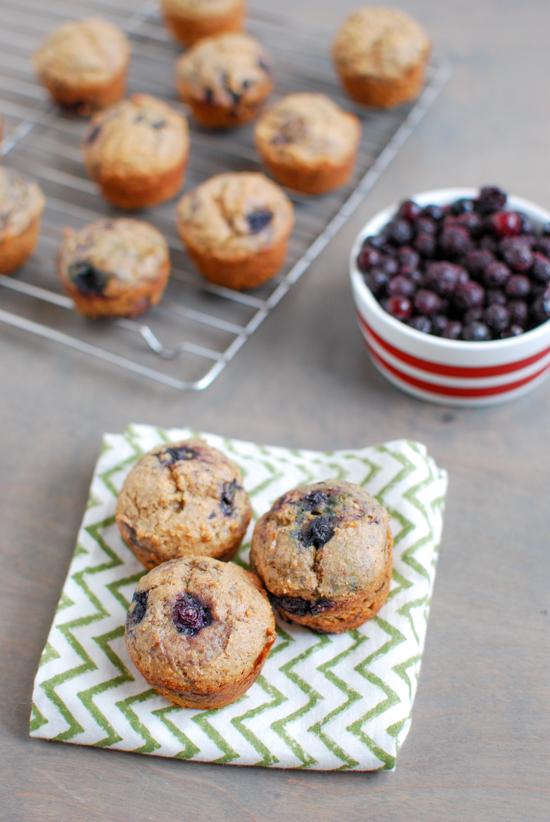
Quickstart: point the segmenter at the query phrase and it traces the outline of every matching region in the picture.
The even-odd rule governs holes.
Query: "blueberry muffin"
[[[361,132],[359,120],[355,115],[345,112],[326,96],[314,93],[299,93],[286,96],[260,118],[255,131],[256,147],[263,161],[277,180],[287,187],[306,194],[323,194],[346,184],[349,180],[354,169]]]
[[[0,274],[9,274],[21,266],[33,252],[37,244],[45,201],[43,193],[37,184],[28,180],[13,170],[0,167]]]
[[[98,183],[105,198],[115,205],[125,209],[140,209],[157,205],[173,197],[182,187],[190,144],[186,119],[162,101],[148,95],[138,94],[108,108],[94,117],[85,136],[83,148],[86,166],[91,177]]]
[[[196,119],[205,126],[215,128],[224,128],[236,126],[255,118],[273,87],[271,75],[271,59],[261,44],[249,35],[236,33],[223,35],[202,40],[181,57],[177,65],[177,84],[179,93],[183,101],[189,104]]]
[[[286,256],[288,240],[294,221],[292,203],[280,188],[261,174],[243,172],[221,174],[213,177],[182,198],[178,207],[178,231],[191,257],[206,278],[218,284],[237,289],[251,288],[259,285],[274,276],[282,266]]]
[[[268,512],[259,519],[254,530],[251,553],[251,566],[266,587],[273,604],[284,619],[324,632],[338,633],[357,627],[377,613],[388,597],[392,570],[392,538],[387,511],[360,486],[345,482],[332,480],[296,488],[280,497]]]
[[[334,41],[332,53],[334,63],[344,89],[352,98],[360,103],[385,108],[393,107],[417,97],[423,86],[426,66],[431,50],[430,40],[422,27],[405,12],[373,6],[363,8],[350,16],[340,29]]]
[[[233,564],[206,557],[191,557],[173,560],[156,567],[140,579],[128,611],[125,638],[130,658],[143,677],[158,692],[180,707],[207,709],[218,708],[235,701],[247,691],[259,675],[276,636],[273,612],[257,577]]]
[[[102,108],[115,102],[123,97],[130,54],[129,42],[124,33],[113,24],[99,17],[65,23],[49,34],[35,54],[33,60],[36,73],[54,100],[63,106],[72,107],[84,113],[92,109]]]
[[[158,303],[165,289],[170,274],[170,261],[168,248],[165,239],[157,229],[145,222],[131,219],[100,219],[78,230],[66,229],[59,253],[59,275],[64,288],[72,298],[78,311],[88,317],[135,317],[145,312],[149,307]]]
[[[245,11],[245,0],[161,0],[162,9],[168,26],[174,35],[183,45],[188,46],[203,38],[229,32],[239,31],[242,27]]]
[[[197,439],[193,439],[157,446],[140,459],[127,476],[118,499],[116,519],[122,538],[144,566],[149,569],[171,559],[187,556],[209,556],[224,560],[230,559],[237,550],[246,532],[252,513],[249,497],[243,487],[243,477],[240,468],[218,450]]]

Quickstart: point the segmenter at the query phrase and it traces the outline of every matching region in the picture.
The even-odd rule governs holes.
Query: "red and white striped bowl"
[[[394,215],[398,205],[394,205],[379,213],[368,222],[358,237],[351,252],[350,265],[351,284],[360,328],[373,363],[384,376],[402,390],[422,399],[449,405],[474,406],[494,404],[519,397],[541,384],[550,371],[550,321],[518,337],[486,342],[453,341],[419,332],[394,318],[383,310],[366,285],[355,263],[363,241],[367,236],[378,233]],[[422,206],[431,203],[443,205],[462,197],[476,196],[476,190],[456,188],[423,192],[412,198]],[[550,220],[550,213],[521,198],[509,197],[509,208],[523,210],[537,224]]]

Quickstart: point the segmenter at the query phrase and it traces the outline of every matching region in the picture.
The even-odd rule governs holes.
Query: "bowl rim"
[[[479,341],[451,340],[422,332],[407,325],[386,312],[369,289],[357,265],[357,259],[360,248],[366,237],[379,231],[396,212],[402,200],[400,199],[371,216],[356,237],[352,246],[349,259],[349,267],[352,289],[367,303],[369,308],[378,318],[413,343],[419,341],[443,352],[450,350],[468,352],[482,350],[488,353],[495,350],[502,351],[515,349],[524,344],[536,341],[550,332],[550,319],[538,326],[517,336],[499,340]],[[419,192],[407,197],[423,206],[433,203],[439,205],[443,205],[463,197],[475,197],[479,191],[479,187],[450,187]],[[525,211],[538,222],[550,222],[550,211],[524,198],[514,195],[508,195],[507,206]]]

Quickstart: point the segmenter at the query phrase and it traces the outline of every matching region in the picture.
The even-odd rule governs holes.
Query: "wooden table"
[[[345,260],[352,238],[367,217],[396,198],[430,187],[495,182],[548,207],[550,108],[548,93],[550,10],[547,0],[526,3],[480,0],[445,3],[434,0],[411,0],[404,4],[427,25],[441,53],[450,56],[455,70],[447,89],[362,208],[211,389],[194,396],[151,385],[3,326],[0,389],[3,432],[1,469],[1,546],[4,564],[0,602],[0,819],[11,822],[112,820],[118,822],[198,820],[305,822],[309,820],[546,820],[550,819],[549,456],[550,383],[525,400],[480,411],[451,410],[411,400],[385,383],[368,362],[353,318]],[[451,475],[447,517],[421,679],[410,733],[394,774],[322,774],[197,765],[30,740],[27,731],[32,680],[72,552],[101,433],[122,430],[129,421],[184,425],[268,443],[323,448],[357,446],[402,436],[422,440]],[[277,7],[332,28],[356,0],[333,3],[278,1]]]

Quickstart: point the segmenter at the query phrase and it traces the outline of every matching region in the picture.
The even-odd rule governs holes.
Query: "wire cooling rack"
[[[51,0],[2,0],[0,35],[0,111],[4,119],[3,161],[33,178],[43,187],[47,200],[39,246],[33,257],[16,276],[1,277],[0,321],[179,390],[201,390],[210,385],[352,214],[437,96],[446,79],[446,68],[431,66],[424,92],[415,104],[387,112],[358,109],[341,93],[329,60],[331,32],[317,33],[300,21],[299,5],[292,21],[252,6],[246,28],[266,45],[274,58],[276,98],[295,91],[314,90],[326,93],[348,110],[355,110],[363,122],[363,135],[355,176],[345,189],[316,199],[290,194],[296,209],[296,223],[286,267],[273,281],[251,292],[241,293],[208,283],[194,269],[175,232],[175,203],[168,203],[142,215],[165,234],[171,249],[173,272],[163,301],[140,320],[89,321],[78,315],[56,279],[55,260],[63,226],[78,227],[102,215],[115,214],[85,174],[79,147],[86,121],[52,107],[33,75],[30,57],[45,33],[67,19],[101,13],[128,32],[133,43],[128,92],[141,91],[162,97],[180,109],[174,86],[174,64],[179,52],[158,14],[158,3],[135,3],[130,0]],[[254,148],[251,126],[225,133],[209,133],[190,122],[192,146],[185,190],[194,187],[210,175],[225,170],[261,170]]]

